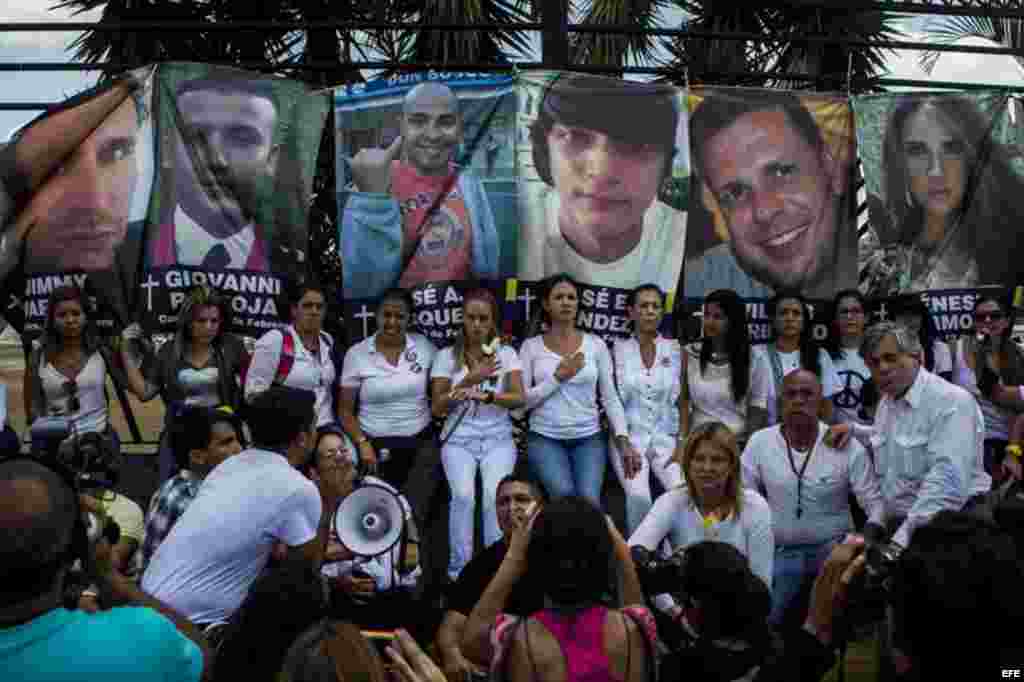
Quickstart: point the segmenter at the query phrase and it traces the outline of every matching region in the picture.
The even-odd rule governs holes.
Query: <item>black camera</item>
[[[631,554],[641,586],[645,594],[652,595],[667,593],[675,595],[680,592],[684,576],[685,561],[683,552],[677,552],[666,558],[659,557],[656,553],[641,546],[633,546],[631,550]]]
[[[902,548],[895,543],[880,540],[874,541],[867,540],[864,547],[865,568],[852,579],[848,591],[848,606],[846,610],[847,625],[852,631],[875,624],[883,620],[892,576]]]
[[[117,486],[120,470],[120,455],[109,438],[100,433],[91,432],[70,437],[59,445],[57,455],[58,461],[75,473],[81,489],[93,489],[98,488],[111,489]]]

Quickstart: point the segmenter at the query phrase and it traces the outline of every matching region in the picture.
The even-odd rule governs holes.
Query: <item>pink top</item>
[[[542,624],[558,642],[567,664],[566,682],[618,682],[610,673],[610,663],[604,644],[604,627],[609,609],[603,606],[595,606],[572,617],[562,616],[550,610],[542,610],[530,616]],[[514,632],[521,618],[504,613],[499,615],[491,635],[491,642],[494,653],[491,666],[492,679],[504,679],[500,673],[504,671]],[[647,608],[633,606],[621,610],[638,624],[653,648],[657,637],[653,616]]]

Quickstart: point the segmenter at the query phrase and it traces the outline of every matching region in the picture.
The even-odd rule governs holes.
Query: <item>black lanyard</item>
[[[792,470],[797,479],[797,500],[796,517],[799,519],[802,515],[802,490],[805,472],[817,446],[817,437],[814,444],[810,450],[802,466],[798,471],[794,462],[792,450],[787,437],[782,433],[783,438],[786,445],[788,460]]]

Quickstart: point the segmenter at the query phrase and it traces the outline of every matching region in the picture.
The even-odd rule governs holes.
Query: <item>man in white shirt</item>
[[[974,506],[991,487],[991,479],[983,468],[984,419],[972,394],[925,369],[922,365],[922,349],[918,337],[900,325],[884,321],[867,329],[861,351],[881,396],[873,428],[851,423],[832,427],[840,445],[851,435],[870,438],[885,505],[887,528],[899,546],[906,547],[914,529],[922,525],[940,510],[967,510]]]
[[[864,447],[854,438],[843,451],[833,448],[827,436],[827,427],[818,418],[818,406],[822,397],[821,383],[813,372],[799,368],[784,378],[782,390],[782,423],[753,433],[742,455],[743,485],[762,494],[771,508],[775,543],[771,623],[782,626],[784,617],[800,608],[799,595],[815,578],[837,542],[854,529],[848,495],[853,492],[873,523],[880,524],[884,518],[884,506],[877,478]]]
[[[295,468],[305,461],[313,437],[315,396],[310,392],[277,385],[260,394],[250,405],[250,425],[255,446],[223,462],[205,478],[199,493],[154,554],[141,583],[144,590],[167,601],[193,622],[207,626],[227,621],[242,602],[253,582],[266,566],[276,541],[287,545],[287,560],[308,561],[319,572],[329,534],[329,514],[323,514],[323,509],[334,509],[347,490],[347,484],[336,470],[310,481]]]

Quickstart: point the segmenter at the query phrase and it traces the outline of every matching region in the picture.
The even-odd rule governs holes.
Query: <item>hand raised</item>
[[[579,351],[570,356],[564,357],[557,367],[555,373],[556,377],[563,382],[572,378],[582,369],[585,364],[585,356],[582,351]]]
[[[368,148],[360,150],[355,156],[348,159],[354,185],[359,192],[378,193],[389,193],[391,184],[391,163],[399,157],[402,147],[402,136],[398,136],[387,148]]]

